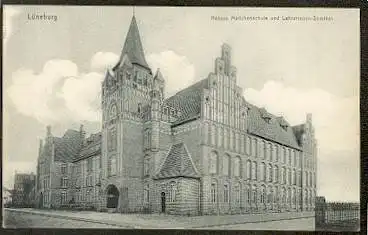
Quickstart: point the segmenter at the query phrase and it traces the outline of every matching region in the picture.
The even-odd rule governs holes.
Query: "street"
[[[109,225],[105,224],[81,221],[70,219],[66,219],[32,214],[15,212],[4,210],[4,223],[3,227],[6,228],[109,228],[114,229],[121,228],[123,227]]]

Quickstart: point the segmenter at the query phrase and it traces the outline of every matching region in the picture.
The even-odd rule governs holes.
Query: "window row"
[[[216,127],[215,125],[209,126],[206,122],[204,129],[205,134],[205,142],[209,144],[214,145],[235,151],[241,153],[245,153],[250,156],[257,157],[267,160],[267,161],[280,162],[287,165],[296,167],[300,167],[301,152],[297,150],[293,149],[280,145],[274,143],[244,135],[230,129],[221,127]]]
[[[108,176],[112,176],[116,175],[117,171],[117,163],[116,158],[117,157],[113,156],[109,158],[108,161],[108,167],[107,172],[108,170]]]
[[[222,189],[222,201],[220,202],[228,203],[232,200],[237,203],[239,203],[243,200],[249,204],[258,202],[263,203],[279,203],[298,204],[300,201],[301,191],[294,189],[286,188],[278,189],[270,187],[263,186],[259,189],[255,186],[252,187],[248,186],[244,189],[242,197],[241,191],[240,184],[235,184],[232,195],[230,192],[230,188],[229,184],[225,183]],[[210,199],[211,203],[218,203],[218,192],[219,188],[216,182],[212,182],[210,190]],[[315,192],[306,190],[303,193],[303,204],[314,204]],[[230,194],[231,195],[235,198],[231,198]]]
[[[279,170],[278,166],[274,166],[262,162],[258,168],[258,162],[254,161],[246,160],[245,171],[243,178],[262,181],[267,182],[272,182],[293,185],[300,185],[300,172],[290,168],[283,167]],[[241,177],[242,167],[241,158],[238,156],[232,158],[227,153],[221,158],[222,174],[227,176],[232,175],[236,177]],[[220,170],[220,165],[219,156],[217,152],[211,151],[209,159],[209,174],[217,174]],[[259,175],[257,174],[259,169]]]

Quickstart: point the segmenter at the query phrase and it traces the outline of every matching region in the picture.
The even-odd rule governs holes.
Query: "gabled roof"
[[[171,148],[169,153],[165,159],[159,171],[154,178],[157,179],[163,179],[167,178],[180,177],[199,178],[199,175],[185,146],[184,143],[177,143],[179,144],[174,144]]]
[[[125,42],[120,59],[118,63],[119,64],[120,64],[120,60],[122,60],[125,54],[127,55],[129,59],[132,64],[138,64],[148,69],[149,69],[149,67],[146,61],[142,44],[135,16],[133,16],[130,25],[129,30],[126,36]]]
[[[248,113],[249,117],[249,123],[248,128],[250,133],[279,143],[285,145],[298,149],[300,149],[297,139],[292,128],[284,119],[271,114],[267,112],[267,114],[265,109],[261,109],[256,106],[246,102],[246,105],[250,108]],[[264,115],[271,119],[269,121],[265,120]],[[286,125],[284,129],[282,125]]]
[[[53,139],[55,147],[55,153],[54,160],[56,161],[69,162],[74,159],[77,154],[79,154],[79,152],[81,148],[81,135],[79,131],[68,129],[63,136],[64,137],[53,137]]]
[[[82,148],[80,152],[73,160],[74,161],[79,161],[86,158],[97,155],[101,154],[101,150],[102,136],[101,132],[99,132],[97,133],[92,135],[86,139],[85,143]]]
[[[201,98],[203,93],[203,89],[208,87],[208,79],[206,78],[184,89],[172,96],[165,100],[164,101],[164,105],[175,108],[180,111],[180,115],[174,124],[178,124],[196,117],[200,116],[201,106]]]

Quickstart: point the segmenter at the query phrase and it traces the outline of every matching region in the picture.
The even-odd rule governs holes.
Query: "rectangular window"
[[[67,172],[67,166],[64,162],[61,166],[61,172],[62,174],[66,174]]]
[[[61,204],[66,204],[67,202],[67,192],[66,191],[62,191],[61,194]]]
[[[88,158],[87,163],[87,171],[89,172],[93,170],[93,159],[92,158]]]
[[[216,188],[216,184],[211,184],[211,201],[212,203],[216,203],[217,199],[216,201],[217,195]]]
[[[68,183],[68,179],[65,177],[63,177],[62,180],[62,186],[63,188],[67,187]]]
[[[224,185],[224,201],[225,203],[229,203],[229,190],[228,185]]]

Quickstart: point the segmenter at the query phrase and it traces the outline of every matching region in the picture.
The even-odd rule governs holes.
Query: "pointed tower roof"
[[[164,81],[164,79],[162,73],[161,73],[159,68],[158,67],[156,74],[154,78],[160,81]]]
[[[126,37],[125,42],[121,56],[120,60],[122,59],[125,54],[127,54],[129,59],[132,64],[138,64],[144,67],[149,69],[149,67],[146,61],[142,44],[135,16],[133,15],[129,29],[129,30]]]

